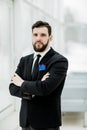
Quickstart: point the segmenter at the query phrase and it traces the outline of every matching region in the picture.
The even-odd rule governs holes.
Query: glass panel
[[[11,98],[9,94],[8,87],[10,75],[10,41],[11,43],[10,38],[10,27],[11,25],[9,24],[11,19],[10,18],[10,7],[9,9],[10,5],[9,7],[8,4],[2,1],[0,1],[0,103],[1,101],[0,106],[0,113],[4,111],[6,107],[7,108],[10,105],[11,101],[10,103],[11,99],[10,101]],[[3,102],[2,100],[3,98]]]
[[[64,13],[64,39],[66,51],[69,59],[69,70],[72,71],[79,71],[83,72],[87,71],[87,57],[86,59],[87,53],[87,35],[86,37],[87,33],[87,16],[86,14],[87,10],[87,6],[86,8],[87,2],[84,0],[63,0],[64,2],[64,11],[63,9]]]
[[[48,22],[52,25],[53,33],[53,37],[52,46],[57,50],[61,49],[60,48],[60,42],[57,41],[60,41],[60,36],[59,38],[60,34],[59,31],[60,29],[59,24],[57,19],[56,19],[48,13],[46,12],[42,9],[33,4],[27,0],[23,0],[21,3],[21,6],[19,12],[16,10],[17,11],[16,16],[17,16],[16,19],[16,30],[15,28],[16,32],[15,36],[16,38],[15,47],[16,55],[16,59],[17,63],[19,61],[19,57],[23,54],[24,55],[28,53],[29,54],[33,51],[32,46],[32,32],[31,28],[32,24],[38,20],[43,20]],[[22,15],[19,14],[21,13]],[[20,51],[19,49],[20,46]]]

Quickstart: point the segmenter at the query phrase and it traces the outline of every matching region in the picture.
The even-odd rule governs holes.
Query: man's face
[[[32,33],[32,37],[33,47],[36,52],[42,52],[48,48],[49,44],[50,40],[51,42],[52,36],[50,35],[49,37],[48,30],[46,27],[37,27],[39,28],[34,28]]]

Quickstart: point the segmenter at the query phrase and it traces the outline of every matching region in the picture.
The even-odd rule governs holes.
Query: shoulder
[[[68,60],[65,56],[54,50],[54,54],[52,58],[53,59],[56,61],[64,61],[68,62]]]
[[[34,53],[27,55],[22,57],[23,59],[27,59],[31,57],[33,57]]]
[[[19,60],[25,61],[30,59],[33,58],[33,54],[34,56],[33,52],[32,54],[21,57],[21,59]]]
[[[48,68],[53,67],[51,68],[56,68],[58,71],[60,67],[61,70],[62,69],[66,69],[67,71],[68,65],[68,61],[66,57],[57,52],[53,50],[54,51],[54,55],[48,60]]]
[[[19,65],[22,65],[23,66],[33,60],[33,54],[29,54],[31,55],[22,56],[19,61]]]
[[[54,55],[50,58],[49,63],[50,67],[51,65],[55,66],[59,67],[59,66],[63,67],[68,68],[68,59],[64,56],[58,52],[57,53],[54,49],[53,52],[54,50]]]
[[[67,70],[68,68],[68,59],[64,56],[61,54],[57,52],[55,52],[55,56],[54,54],[53,59],[51,65],[55,66],[53,67],[56,68],[57,70],[61,69],[59,70]]]
[[[51,58],[57,60],[61,60],[59,59],[64,60],[68,61],[66,57],[58,52],[56,51],[51,47],[50,54],[51,52],[52,56]]]

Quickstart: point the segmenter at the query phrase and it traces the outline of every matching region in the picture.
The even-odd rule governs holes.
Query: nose
[[[36,37],[37,41],[41,40],[41,39],[40,35],[37,35],[37,39]]]

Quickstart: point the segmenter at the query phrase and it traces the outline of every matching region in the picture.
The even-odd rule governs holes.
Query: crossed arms
[[[22,69],[19,65],[18,71],[15,71],[18,73],[15,73],[11,80],[9,87],[11,95],[16,96],[22,98],[23,98],[23,94],[27,93],[31,95],[41,96],[45,96],[50,94],[51,93],[57,88],[59,89],[59,92],[58,92],[60,96],[63,87],[66,75],[68,65],[66,60],[64,59],[60,59],[59,61],[54,64],[53,65],[45,75],[43,75],[42,79],[37,81],[30,81],[24,80],[21,76],[20,78],[21,74],[19,73],[20,71],[20,67],[22,72]]]
[[[25,99],[31,99],[30,93],[29,92],[25,92],[21,94],[21,93],[20,89],[24,81],[16,72],[11,79],[10,86],[10,93],[14,96],[20,97],[21,99],[21,97]],[[42,77],[41,81],[42,81],[46,80],[49,76],[51,74],[47,73]],[[32,95],[33,98],[35,95]]]
[[[15,73],[11,80],[11,84],[12,83],[17,86],[20,87],[21,87],[21,86],[24,81],[17,73]],[[42,81],[46,80],[49,76],[51,74],[47,73],[42,77],[41,81]]]

